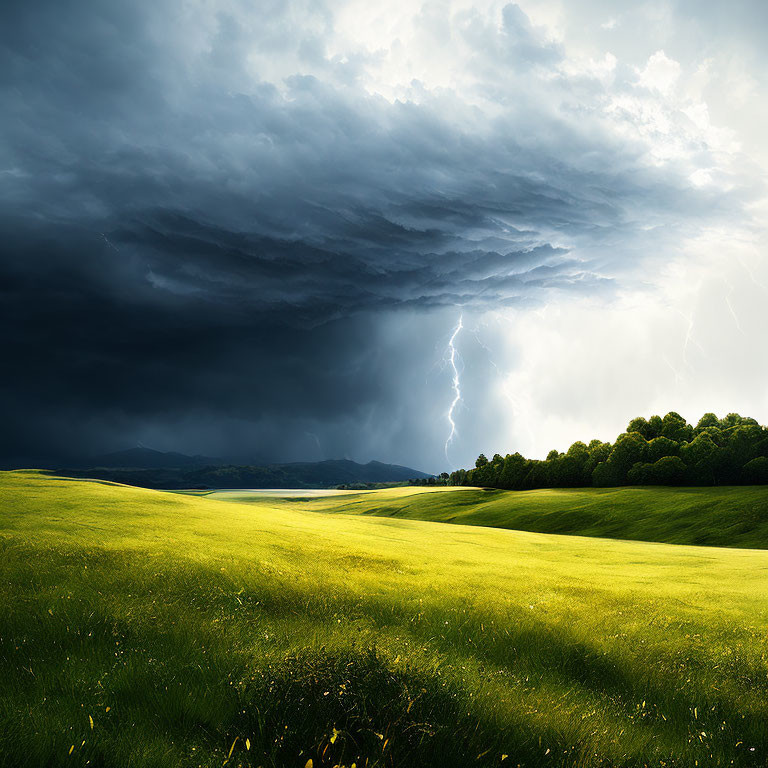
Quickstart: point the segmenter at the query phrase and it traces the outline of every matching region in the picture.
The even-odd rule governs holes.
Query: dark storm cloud
[[[611,269],[623,256],[613,243],[681,218],[693,222],[731,204],[685,188],[679,175],[638,162],[638,146],[619,143],[587,116],[585,128],[538,99],[536,73],[559,66],[563,54],[512,4],[491,36],[479,26],[469,32],[485,49],[484,97],[499,101],[500,111],[491,115],[446,92],[425,93],[420,103],[387,100],[364,89],[359,80],[369,60],[360,51],[343,60],[325,53],[324,38],[333,27],[332,12],[315,4],[298,27],[289,6],[260,4],[251,23],[238,3],[186,13],[175,3],[66,2],[5,2],[0,13],[0,178],[3,318],[10,370],[3,382],[4,402],[11,405],[2,453],[10,462],[98,450],[145,433],[170,435],[193,412],[201,427],[185,449],[201,451],[223,423],[259,424],[259,433],[234,438],[231,452],[251,450],[268,433],[274,457],[295,454],[295,433],[276,436],[281,420],[318,421],[350,423],[385,400],[397,366],[378,356],[371,344],[383,344],[375,317],[388,310],[436,311],[459,306],[477,310],[533,301],[554,289],[589,294],[612,289]],[[295,71],[273,80],[249,63],[255,50],[258,63],[289,58]],[[336,435],[326,449],[334,456],[365,444]],[[503,82],[506,77],[518,78],[512,102]],[[549,77],[561,91],[578,86]]]

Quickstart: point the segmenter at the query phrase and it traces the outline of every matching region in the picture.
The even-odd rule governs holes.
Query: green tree
[[[652,415],[648,421],[648,434],[646,439],[652,439],[661,435],[663,427],[663,421],[661,417],[657,415]]]
[[[752,459],[757,457],[758,453],[758,447],[761,443],[764,437],[764,431],[760,426],[751,424],[743,419],[741,424],[731,429],[728,438],[727,445],[733,454],[735,461],[742,466]]]
[[[685,463],[691,465],[703,461],[711,463],[712,459],[719,449],[708,432],[702,432],[690,442],[680,446],[680,455]]]
[[[768,458],[764,456],[760,456],[753,459],[743,466],[742,473],[742,482],[749,484],[768,484]]]
[[[680,443],[665,437],[660,436],[648,441],[647,456],[649,462],[653,463],[659,459],[666,456],[674,456],[679,454],[680,450]]]
[[[546,462],[535,460],[530,460],[527,464],[528,471],[523,481],[523,489],[529,489],[546,487],[548,476]]]
[[[506,456],[504,460],[504,464],[502,469],[500,487],[507,489],[521,489],[523,486],[523,481],[527,473],[526,466],[526,460],[521,454],[516,452],[515,454]]]
[[[548,487],[576,487],[584,485],[617,486],[629,483],[648,484],[735,484],[741,482],[762,482],[762,468],[768,460],[768,428],[762,427],[753,419],[732,413],[720,420],[714,413],[705,413],[693,429],[678,412],[670,412],[663,416],[639,417],[630,421],[627,432],[620,435],[614,444],[594,439],[587,445],[577,440],[564,454],[552,449],[544,461],[527,459],[518,453],[503,457],[496,452],[490,462],[483,453],[478,458],[473,469],[453,472],[446,480],[442,475],[437,482],[517,489]]]
[[[708,428],[719,428],[720,422],[717,416],[713,413],[705,413],[701,418],[697,424],[695,430],[698,433],[707,429]]]
[[[692,428],[681,415],[675,412],[670,412],[663,417],[661,435],[677,442],[687,442],[692,438],[693,432]]]
[[[571,445],[566,453],[561,455],[557,461],[557,467],[558,483],[559,487],[578,487],[587,484],[585,476],[585,468],[589,458],[589,449],[583,442],[577,441]]]
[[[593,484],[593,473],[598,464],[606,461],[612,449],[612,444],[595,439],[588,444],[588,456],[583,469],[583,480],[586,486]]]
[[[608,461],[617,465],[624,472],[628,471],[634,463],[644,460],[647,451],[648,443],[639,433],[634,432],[632,433],[624,433],[618,437],[609,456]]]
[[[686,475],[686,465],[679,456],[666,456],[653,463],[637,463],[628,473],[628,480],[630,484],[645,485],[678,485],[683,482]]]
[[[608,487],[617,486],[623,484],[625,477],[618,465],[609,463],[608,461],[604,461],[597,464],[592,473],[592,485],[600,487]]]
[[[642,435],[645,439],[649,439],[649,437],[651,430],[649,423],[644,417],[638,417],[631,420],[626,431],[628,433],[636,432]]]

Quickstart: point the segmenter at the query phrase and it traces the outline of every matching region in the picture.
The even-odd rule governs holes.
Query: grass
[[[475,766],[766,766],[768,751],[768,551],[694,547],[553,535],[360,515],[316,514],[313,501],[289,504],[277,498],[250,505],[108,484],[58,479],[30,471],[0,474],[0,763],[4,766],[299,766]]]
[[[280,499],[287,508],[360,515],[372,515],[513,529],[538,532],[699,545],[757,548],[768,548],[768,486],[747,487],[681,488],[651,487],[552,489],[517,491],[449,487],[427,488],[396,488],[342,497]],[[261,504],[265,499],[257,492],[220,491],[212,494],[217,499]]]

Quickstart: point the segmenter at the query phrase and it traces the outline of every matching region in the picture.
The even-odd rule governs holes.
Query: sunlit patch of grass
[[[430,766],[764,766],[768,755],[768,552],[673,546],[534,534],[375,517],[323,514],[282,504],[244,505],[104,484],[64,481],[29,473],[6,473],[0,484],[0,765],[241,766]]]

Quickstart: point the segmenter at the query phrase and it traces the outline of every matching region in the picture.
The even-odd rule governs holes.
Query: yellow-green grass
[[[0,474],[0,764],[7,766],[300,766],[430,766],[766,766],[768,749],[768,551],[706,548],[553,535],[388,518],[318,513],[274,500],[253,505],[19,472]]]
[[[340,497],[276,499],[279,504],[316,511],[363,515],[373,515],[514,529],[548,533],[569,534],[686,544],[755,548],[768,548],[768,486],[684,488],[650,487],[551,489],[520,491],[449,487],[425,488],[396,488]],[[261,504],[266,500],[258,492],[218,491],[213,493],[217,499]]]

